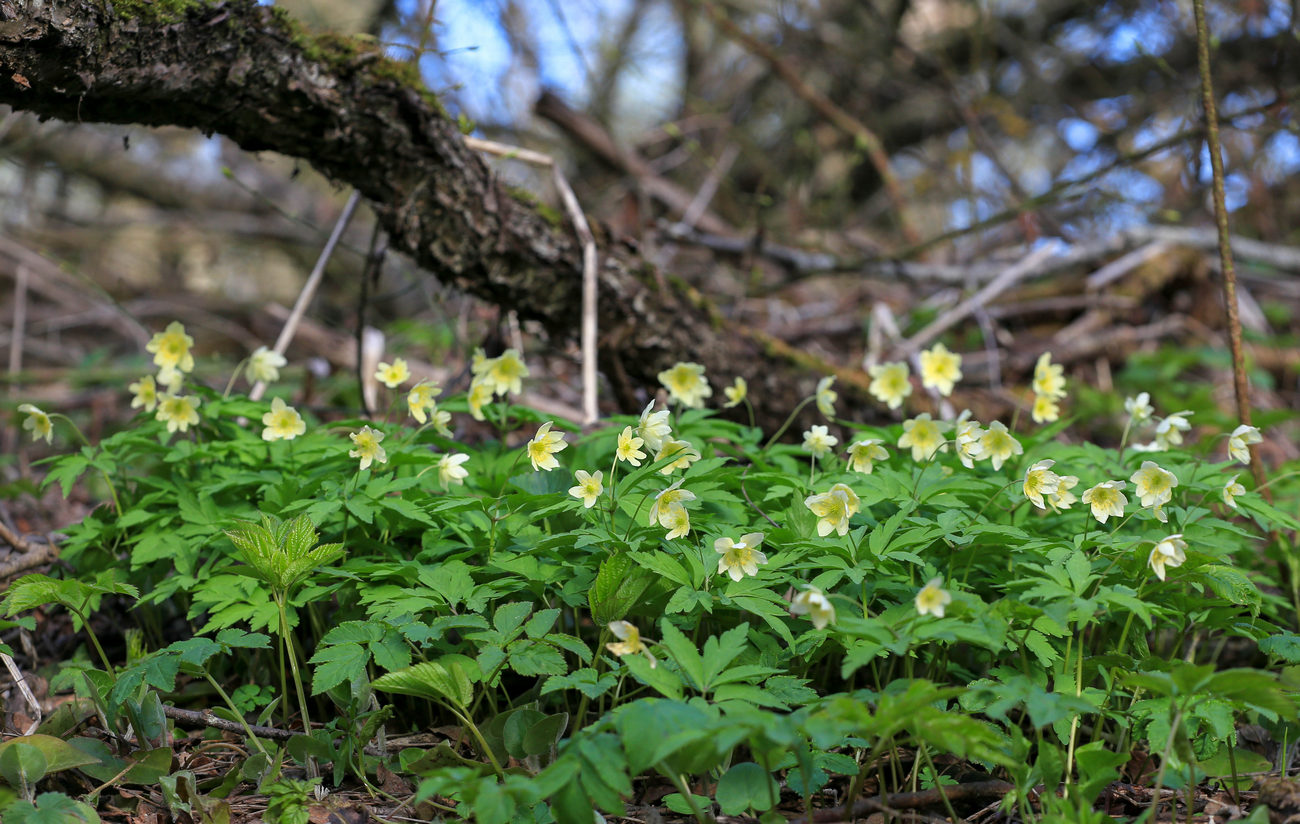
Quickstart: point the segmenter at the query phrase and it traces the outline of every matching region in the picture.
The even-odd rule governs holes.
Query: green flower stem
[[[470,718],[467,712],[463,712],[455,706],[441,701],[437,701],[453,715],[468,729],[492,767],[499,779],[504,780],[505,776],[503,770],[481,732]]]
[[[205,666],[203,673],[205,678],[235,715],[244,730],[245,734],[249,740],[258,751],[269,758],[269,755],[246,721],[243,715],[238,709],[230,697],[208,671]]]
[[[73,608],[69,605],[65,604],[73,612],[74,612],[80,621],[105,667],[106,672],[107,672],[116,679],[116,672],[89,623],[85,614],[80,610]]]
[[[236,365],[221,396],[223,400],[228,399],[235,383],[247,364],[249,363],[249,358],[245,358]]]
[[[302,682],[297,660],[297,656],[287,622],[286,597],[285,593],[277,593],[275,599],[279,615],[280,633],[282,642],[287,648],[290,669],[292,674],[303,723],[305,733],[310,735],[311,727],[308,705]]]
[[[696,802],[684,775],[678,774],[665,769],[661,766],[657,765],[661,773],[667,777],[679,791],[692,813],[698,824],[710,824],[711,818],[705,815]]]
[[[594,667],[598,680],[603,668],[604,660],[600,652],[610,636],[610,632],[607,626],[602,628],[596,646],[596,653]],[[585,714],[590,704],[590,697],[583,692],[575,717],[575,730],[580,729],[584,726]]]
[[[47,415],[51,419],[60,419],[66,422],[81,443],[93,451],[96,449],[90,442],[71,418],[61,413],[54,412]],[[124,515],[116,487],[110,475],[100,468],[100,472],[108,486],[114,509],[118,517]]]
[[[1065,767],[1066,771],[1064,793],[1068,800],[1071,781],[1070,781],[1076,746],[1079,718],[1079,713],[1072,714]],[[1076,698],[1081,697],[1083,672],[1085,652],[1084,636],[1086,632],[1086,627],[1080,633],[1079,645],[1076,654],[1075,694]]]
[[[802,409],[809,403],[815,400],[815,396],[809,396],[801,401],[790,414],[782,425],[763,447],[761,451],[765,453],[774,445],[787,430]]]
[[[944,807],[951,821],[955,822],[961,820],[957,815],[940,782],[940,776],[928,752],[928,748],[923,742],[919,742],[919,750],[927,767],[930,771],[933,784],[941,799]]]

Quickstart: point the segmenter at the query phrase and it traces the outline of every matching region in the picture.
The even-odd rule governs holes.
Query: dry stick
[[[350,196],[332,231],[277,340],[274,350],[277,354],[283,355],[294,335],[299,324],[323,277],[325,268],[344,231],[351,219],[360,200],[360,193],[354,190]],[[249,399],[255,401],[260,399],[266,390],[265,382],[258,381],[249,393]]]
[[[23,674],[12,657],[4,653],[0,653],[0,658],[5,665],[24,698],[35,713],[32,723],[23,735],[32,735],[40,725],[43,715],[40,705],[27,683]]]
[[[938,787],[923,791],[894,793],[887,796],[883,800],[876,798],[861,798],[843,806],[816,811],[811,818],[799,818],[792,820],[789,824],[811,824],[815,822],[829,822],[862,817],[874,812],[893,810],[916,809],[942,804],[945,797],[950,801],[995,798],[1003,796],[1015,789],[1014,785],[1001,780],[987,780],[975,782]]]
[[[598,419],[596,346],[597,334],[597,248],[588,223],[574,193],[553,157],[543,153],[467,136],[464,143],[471,149],[550,168],[552,172],[553,182],[559,192],[566,211],[582,244],[583,260],[583,281],[581,335],[584,425],[591,425]]]
[[[14,289],[14,297],[13,318],[8,366],[8,371],[12,375],[21,371],[23,347],[23,341],[25,332],[27,287],[29,276],[29,270],[24,264],[19,263],[16,269]]]
[[[932,340],[979,308],[986,306],[989,301],[1027,276],[1037,271],[1040,266],[1058,253],[1059,243],[1048,243],[1004,271],[969,298],[941,315],[928,325],[898,346],[894,353],[895,358],[912,355]]]
[[[872,164],[880,175],[888,197],[895,211],[903,236],[909,244],[918,244],[922,239],[911,219],[907,203],[882,141],[868,126],[809,85],[795,68],[788,63],[776,50],[745,32],[712,3],[705,2],[703,6],[725,35],[764,60],[793,92],[841,130],[853,136],[866,152]]]
[[[1249,425],[1251,421],[1249,386],[1245,369],[1241,327],[1236,292],[1236,280],[1225,200],[1223,167],[1216,106],[1210,64],[1209,37],[1204,0],[1193,0],[1197,40],[1198,66],[1201,83],[1206,133],[1212,172],[1212,191],[1225,298],[1237,409],[1240,423]],[[1268,495],[1263,469],[1256,454],[1251,462],[1252,471],[1257,488],[1263,487]],[[1248,447],[1253,454],[1257,451],[1252,447]]]

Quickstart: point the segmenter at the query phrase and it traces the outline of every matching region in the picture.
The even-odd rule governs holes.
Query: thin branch
[[[762,58],[792,91],[838,128],[852,136],[866,152],[872,164],[880,176],[904,237],[909,245],[922,241],[910,215],[910,211],[900,183],[882,141],[868,126],[808,84],[799,71],[791,65],[773,48],[744,31],[713,3],[704,2],[704,8],[726,36],[735,41],[747,50]]]
[[[277,354],[283,355],[293,337],[304,314],[323,278],[325,268],[344,231],[349,223],[360,200],[360,192],[354,189],[336,223],[333,230],[303,288],[276,342],[274,350]],[[255,401],[260,399],[266,390],[265,383],[258,381],[249,393],[249,399]]]
[[[1198,69],[1202,86],[1203,109],[1212,173],[1212,191],[1222,273],[1237,409],[1240,423],[1249,425],[1251,421],[1250,389],[1245,367],[1239,311],[1236,290],[1236,278],[1225,198],[1223,162],[1209,52],[1209,36],[1204,0],[1193,0],[1197,40]],[[1256,486],[1265,487],[1265,477],[1255,449],[1251,447],[1251,452],[1256,452],[1251,464]]]

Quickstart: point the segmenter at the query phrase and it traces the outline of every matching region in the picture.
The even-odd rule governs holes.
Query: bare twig
[[[354,190],[349,198],[332,231],[290,314],[275,344],[274,352],[283,355],[294,335],[300,321],[312,299],[323,277],[325,268],[343,233],[350,221],[360,200],[360,191]],[[260,381],[253,386],[248,398],[255,401],[260,399],[266,391],[266,385]]]
[[[597,308],[597,248],[589,225],[573,191],[554,158],[543,153],[467,136],[464,141],[469,148],[550,168],[555,185],[582,246],[583,276],[581,332],[584,425],[592,425],[599,417],[597,402],[597,354],[596,350],[597,330],[596,312]]]
[[[1016,264],[1007,268],[995,278],[960,304],[945,312],[928,325],[897,347],[894,354],[895,358],[913,354],[980,307],[986,306],[989,301],[1016,283],[1036,273],[1043,264],[1058,254],[1059,243],[1047,243]]]
[[[815,812],[811,818],[799,818],[792,820],[789,824],[811,824],[815,822],[829,822],[847,820],[889,810],[903,810],[923,808],[942,804],[945,798],[949,801],[956,801],[995,798],[1003,796],[1014,789],[1014,785],[1001,780],[989,780],[932,788],[924,791],[895,793],[887,795],[884,799],[872,798],[861,798],[839,807],[825,809]]]
[[[4,653],[0,653],[0,657],[22,695],[34,713],[34,717],[30,726],[24,731],[24,735],[31,735],[39,726],[43,716],[41,707],[31,690],[23,674],[12,657]]]
[[[38,550],[41,545],[32,543],[19,535],[0,519],[0,538],[22,553],[27,554]]]
[[[11,375],[18,373],[21,369],[26,322],[27,290],[29,275],[29,268],[20,262],[16,270],[14,289],[13,324],[11,330],[11,334],[8,370]]]
[[[918,244],[921,238],[910,216],[910,209],[882,141],[868,126],[808,84],[800,73],[769,45],[748,34],[729,18],[724,11],[712,3],[705,2],[703,6],[725,35],[767,62],[772,69],[793,92],[838,128],[852,136],[863,148],[880,176],[904,237],[909,244]]]
[[[1197,39],[1198,70],[1200,75],[1206,133],[1212,172],[1212,190],[1227,319],[1234,378],[1234,385],[1239,422],[1247,425],[1251,423],[1250,389],[1245,368],[1241,327],[1236,291],[1236,279],[1225,199],[1223,165],[1216,103],[1211,72],[1209,48],[1209,35],[1204,0],[1193,0]],[[1254,455],[1251,466],[1257,488],[1265,488],[1265,476],[1254,447],[1248,447]]]

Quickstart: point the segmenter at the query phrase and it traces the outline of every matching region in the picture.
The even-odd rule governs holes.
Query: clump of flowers
[[[657,523],[664,528],[670,530],[670,537],[681,537],[673,534],[684,524],[687,531],[681,531],[684,536],[689,529],[689,517],[685,508],[685,503],[695,499],[695,493],[681,488],[682,480],[679,479],[656,495],[651,507],[648,522],[652,526]]]
[[[1035,396],[1031,416],[1036,423],[1048,423],[1056,421],[1060,416],[1059,402],[1066,394],[1063,366],[1051,363],[1051,356],[1049,352],[1043,352],[1036,363],[1032,386]]]
[[[658,373],[658,380],[669,392],[672,399],[687,407],[696,408],[703,406],[704,399],[712,396],[712,389],[705,375],[703,365],[691,362],[679,362],[669,369]]]

